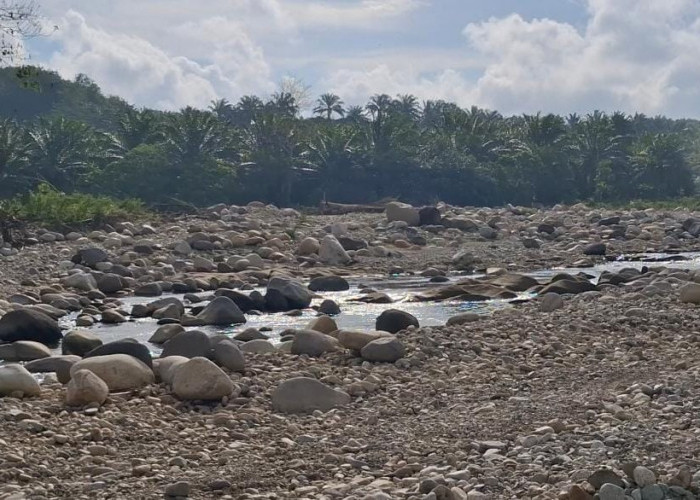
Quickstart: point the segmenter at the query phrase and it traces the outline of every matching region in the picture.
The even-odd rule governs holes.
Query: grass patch
[[[141,201],[132,199],[124,200],[116,200],[108,197],[77,193],[73,194],[66,194],[59,191],[46,184],[42,184],[34,191],[23,197],[20,197],[0,203],[0,218],[11,218],[36,223],[55,228],[77,229],[128,220],[132,221],[142,219],[149,214]]]

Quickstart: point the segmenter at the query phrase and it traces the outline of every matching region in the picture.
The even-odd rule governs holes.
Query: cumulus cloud
[[[478,75],[453,69],[427,73],[416,67],[410,70],[379,64],[360,70],[336,70],[325,79],[326,83],[348,100],[359,101],[376,92],[412,92],[423,98],[442,98],[454,100],[463,105],[475,104],[508,113],[535,112],[587,112],[598,109],[667,114],[673,116],[700,115],[700,63],[694,55],[700,50],[700,4],[694,0],[669,0],[662,2],[651,0],[588,0],[589,17],[586,27],[581,31],[570,24],[548,19],[525,20],[519,13],[467,25],[463,32],[474,57],[485,61]]]
[[[261,50],[241,31],[211,49],[207,56],[212,63],[204,64],[183,56],[172,56],[163,49],[140,37],[118,33],[112,33],[89,26],[84,17],[75,11],[69,11],[61,20],[61,29],[56,36],[60,44],[60,50],[54,53],[48,65],[68,77],[83,72],[92,77],[107,93],[119,95],[136,104],[153,106],[164,109],[175,109],[188,105],[204,107],[213,99],[223,96],[238,96],[243,94],[270,91],[274,86],[270,80],[271,70],[265,61]],[[188,35],[185,28],[181,36]]]

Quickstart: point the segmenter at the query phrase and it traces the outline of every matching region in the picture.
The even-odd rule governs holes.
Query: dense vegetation
[[[392,196],[414,204],[441,200],[460,205],[485,205],[572,202],[578,200],[615,202],[638,199],[659,200],[694,194],[700,147],[700,121],[595,112],[585,116],[528,115],[509,117],[474,107],[466,110],[445,101],[420,102],[413,96],[375,95],[364,107],[346,106],[338,96],[324,93],[317,101],[313,117],[303,118],[292,94],[280,92],[266,100],[247,95],[234,104],[225,100],[215,101],[207,111],[189,107],[175,113],[133,108],[121,99],[103,96],[98,87],[84,74],[69,83],[51,72],[33,69],[18,80],[16,68],[0,69],[0,197],[16,197],[45,182],[61,191],[140,199],[156,207],[177,201],[206,206],[218,202],[241,203],[256,199],[287,205],[316,205],[322,199],[356,204]]]

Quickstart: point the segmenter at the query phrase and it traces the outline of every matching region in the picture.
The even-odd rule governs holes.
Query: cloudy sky
[[[446,99],[464,106],[476,105],[510,114],[529,112],[585,113],[597,109],[700,118],[700,0],[42,0],[42,10],[49,26],[60,26],[53,35],[28,42],[32,59],[69,77],[81,72],[90,75],[107,93],[119,95],[136,104],[173,110],[187,105],[205,107],[215,97],[234,101],[244,94],[269,95],[284,77],[295,77],[309,85],[314,96],[329,91],[339,94],[349,105],[362,103],[374,93],[412,93],[423,99]]]

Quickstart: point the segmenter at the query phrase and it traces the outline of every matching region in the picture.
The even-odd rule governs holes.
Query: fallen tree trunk
[[[339,215],[351,213],[380,213],[384,212],[385,208],[383,205],[371,205],[349,204],[345,204],[322,201],[319,206],[320,212],[324,215]]]

